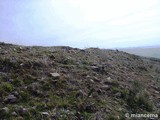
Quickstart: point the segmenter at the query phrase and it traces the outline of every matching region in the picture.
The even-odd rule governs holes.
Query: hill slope
[[[84,50],[74,48],[66,47],[26,47],[0,43],[0,117],[2,119],[38,119],[69,120],[85,120],[92,119],[90,120],[120,119],[125,120],[125,113],[153,113],[160,114],[160,59],[146,58],[128,54],[124,52],[109,50],[103,50],[95,48],[84,49]]]

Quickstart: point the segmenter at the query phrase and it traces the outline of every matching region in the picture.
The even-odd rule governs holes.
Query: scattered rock
[[[99,71],[99,67],[97,66],[91,66],[91,69],[98,72]]]
[[[101,88],[104,90],[109,90],[110,88],[110,86],[108,85],[103,85]]]
[[[93,80],[96,82],[101,82],[101,80],[96,77],[93,77]]]
[[[49,116],[49,113],[47,112],[42,112],[42,115]]]
[[[14,80],[9,78],[8,77],[7,82],[8,82],[12,83]]]
[[[11,94],[12,95],[8,95],[5,99],[6,102],[13,103],[17,102],[18,99],[17,98],[15,95]]]
[[[148,71],[146,67],[144,66],[138,66],[138,69],[145,71]]]
[[[23,67],[23,66],[26,64],[22,63],[19,65]]]
[[[51,76],[56,79],[60,77],[60,74],[58,73],[50,73]]]
[[[31,108],[35,110],[37,107],[38,106],[34,106]]]
[[[19,93],[17,91],[13,91],[15,92],[11,93],[17,97],[19,97]]]
[[[159,108],[160,108],[160,103],[157,103],[156,107]]]
[[[91,66],[91,69],[96,72],[100,73],[104,73],[105,71],[104,66]]]
[[[17,116],[18,115],[15,111],[11,113],[13,116]]]
[[[84,98],[83,97],[87,96],[87,93],[83,92],[85,91],[80,90],[79,91],[76,95],[76,99],[78,97]]]
[[[23,50],[23,48],[21,47],[18,48],[21,50]]]
[[[28,109],[26,108],[21,107],[21,108],[16,111],[21,115],[27,114],[28,113]]]
[[[94,80],[90,79],[90,82],[93,83],[94,83]]]
[[[153,91],[156,93],[154,94],[159,94],[159,91],[155,91],[157,90]]]
[[[9,113],[9,108],[8,107],[4,107],[3,109],[2,107],[2,111],[5,113]]]
[[[34,82],[33,84],[32,82],[32,88],[35,92],[38,88],[39,86],[39,83],[38,82]]]
[[[104,120],[102,116],[102,113],[101,112],[97,112],[95,115],[94,120]]]
[[[102,83],[109,85],[116,85],[116,84],[113,79],[112,80],[109,76],[107,79],[102,81]]]
[[[115,95],[115,97],[117,97],[118,98],[122,96],[123,95],[119,92],[118,91]]]
[[[123,109],[122,108],[118,108],[118,110],[120,113]]]
[[[109,77],[106,79],[109,81],[112,79]]]
[[[52,84],[56,84],[58,80],[52,80],[51,82]]]
[[[91,78],[91,76],[87,75],[86,78]]]
[[[24,89],[28,89],[28,86],[25,86]]]

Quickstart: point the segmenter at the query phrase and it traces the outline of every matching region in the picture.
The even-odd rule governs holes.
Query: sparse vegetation
[[[149,95],[145,92],[143,88],[143,84],[139,83],[141,82],[135,81],[134,80],[132,87],[132,88],[129,93],[126,100],[127,100],[127,104],[128,104],[131,110],[131,112],[135,113],[136,112],[142,112],[140,111],[144,110],[148,112],[152,112],[153,108],[153,104],[151,100],[149,100]]]
[[[159,59],[151,59],[128,54],[120,51],[108,50],[102,50],[98,48],[79,49],[67,47],[28,47],[12,45],[10,44],[0,43],[0,119],[23,120],[33,119],[38,120],[44,119],[63,120],[122,120],[126,119],[124,115],[127,113],[160,113],[159,109],[160,105],[159,98],[160,100],[159,72],[160,68]]]

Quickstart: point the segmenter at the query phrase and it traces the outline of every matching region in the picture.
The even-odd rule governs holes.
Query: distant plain
[[[118,49],[121,51],[127,52],[128,53],[137,55],[141,56],[148,57],[160,58],[160,46],[151,46],[147,47],[136,47],[128,48]]]

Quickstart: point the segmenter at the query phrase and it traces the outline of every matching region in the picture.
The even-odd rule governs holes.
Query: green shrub
[[[9,92],[10,92],[14,90],[14,86],[10,83],[3,83],[2,86],[1,86],[4,91]]]
[[[140,110],[140,109],[150,112],[153,110],[153,106],[152,101],[149,100],[149,98],[148,93],[147,95],[143,89],[143,86],[140,82],[136,81],[134,83],[133,81],[132,88],[131,90],[130,90],[126,100],[127,100],[127,104],[128,104],[131,110],[132,111],[136,112]]]
[[[21,102],[27,102],[30,98],[30,94],[29,96],[28,92],[22,91],[20,93],[21,98]]]
[[[17,78],[15,79],[14,79],[12,83],[14,83],[12,84],[16,86],[20,86],[24,83],[23,82],[21,79]]]

